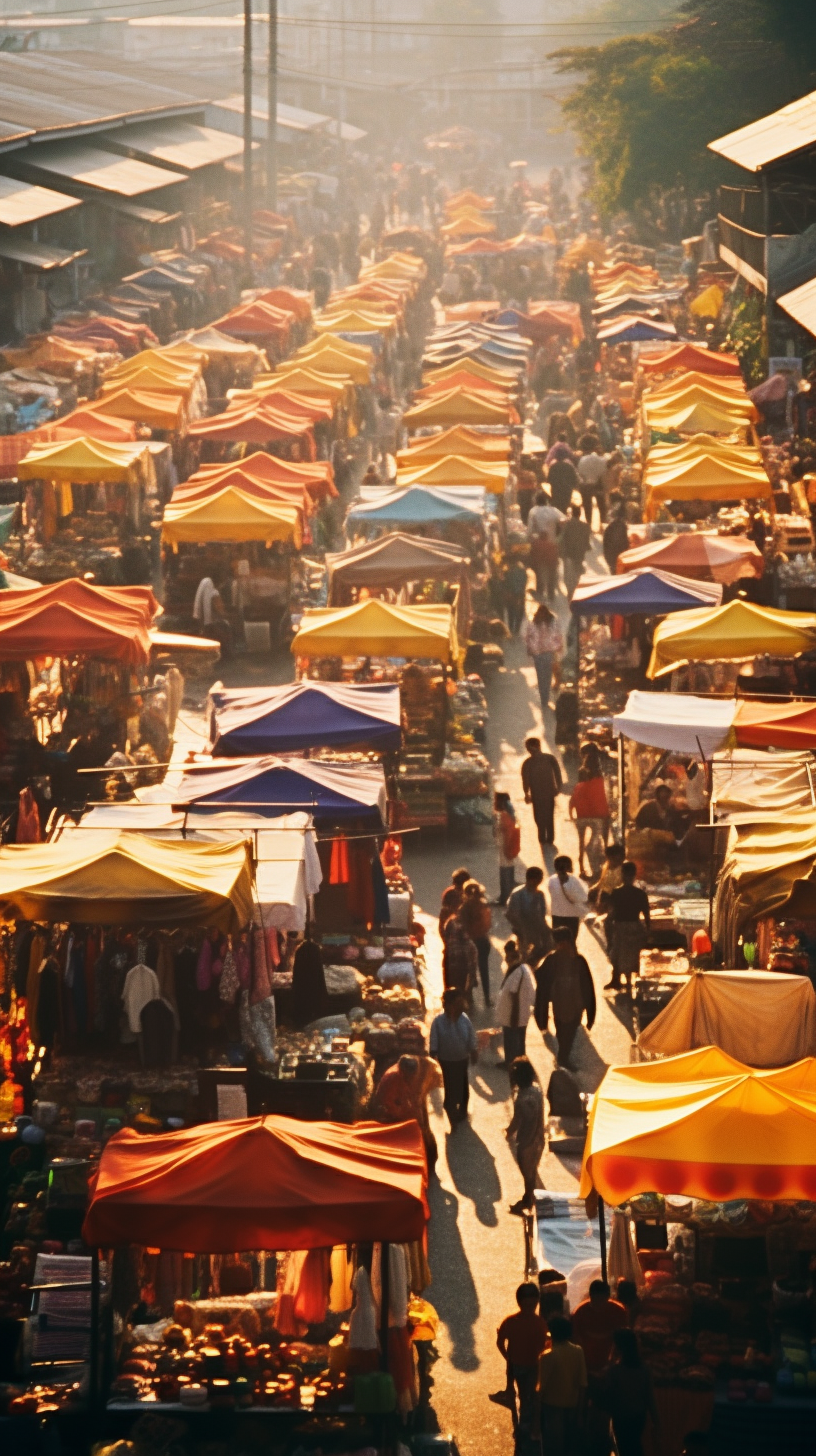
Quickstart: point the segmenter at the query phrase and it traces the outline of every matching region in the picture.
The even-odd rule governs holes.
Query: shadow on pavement
[[[446,1145],[446,1157],[449,1173],[457,1191],[472,1201],[479,1222],[488,1227],[496,1227],[498,1220],[495,1205],[501,1200],[501,1186],[493,1156],[480,1136],[468,1122],[462,1122],[453,1134],[448,1133]]]
[[[431,1217],[429,1228],[429,1258],[433,1268],[444,1271],[444,1278],[435,1280],[433,1286],[434,1305],[449,1334],[451,1342],[450,1362],[458,1371],[475,1371],[480,1365],[475,1346],[475,1329],[480,1311],[478,1295],[458,1226],[459,1201],[454,1194],[443,1188],[434,1180],[429,1190]]]

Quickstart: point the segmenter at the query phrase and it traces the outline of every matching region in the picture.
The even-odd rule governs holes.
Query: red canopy
[[[151,648],[149,628],[159,608],[151,590],[146,587],[102,588],[74,578],[51,585],[29,590],[8,590],[0,593],[0,660],[25,660],[46,655],[71,657],[81,654],[137,665],[147,661]]]
[[[816,750],[816,702],[791,702],[775,703],[742,701],[738,703],[733,725],[738,746],[744,747]]]
[[[99,1248],[135,1244],[200,1253],[225,1253],[252,1250],[308,1249],[369,1240],[413,1241],[421,1238],[429,1213],[426,1197],[426,1164],[421,1132],[415,1120],[391,1126],[368,1122],[349,1126],[327,1122],[302,1122],[277,1115],[206,1124],[172,1133],[145,1137],[128,1128],[113,1136],[104,1149],[83,1228],[85,1243]]]
[[[645,373],[660,373],[680,369],[689,370],[712,375],[725,375],[739,377],[741,372],[738,357],[733,354],[710,352],[691,343],[684,343],[661,355],[642,358],[640,362]]]
[[[260,450],[244,457],[241,461],[203,466],[189,478],[191,482],[222,474],[238,465],[256,479],[272,484],[287,483],[301,484],[316,498],[332,498],[337,496],[332,465],[328,461],[300,462],[283,461]]]

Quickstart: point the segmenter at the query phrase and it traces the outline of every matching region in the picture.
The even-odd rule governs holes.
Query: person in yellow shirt
[[[550,1319],[551,1346],[539,1359],[537,1398],[539,1408],[543,1448],[548,1456],[574,1456],[578,1449],[587,1384],[587,1372],[583,1349],[570,1341],[570,1322],[565,1318],[556,1316]]]

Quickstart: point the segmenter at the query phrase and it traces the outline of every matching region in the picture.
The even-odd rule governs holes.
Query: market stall
[[[401,742],[399,686],[390,684],[346,684],[303,680],[273,688],[249,689],[226,689],[218,682],[211,688],[207,705],[212,757],[231,758],[245,755],[314,750],[371,749],[382,752],[398,749]]]
[[[788,657],[812,649],[816,643],[816,616],[806,613],[782,611],[758,606],[741,599],[736,599],[723,606],[678,613],[659,624],[654,632],[652,654],[647,670],[648,678],[656,678],[692,662],[749,660],[760,654]]]
[[[438,583],[437,588],[430,588],[431,597],[452,588],[456,593],[456,633],[464,641],[468,637],[470,621],[470,559],[463,548],[451,543],[395,532],[368,543],[326,557],[329,605],[345,605],[363,588],[369,593],[381,591],[429,599],[429,583]]]

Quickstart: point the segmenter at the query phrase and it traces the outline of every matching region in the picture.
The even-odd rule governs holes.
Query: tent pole
[[[607,1252],[607,1244],[605,1214],[605,1207],[603,1199],[599,1196],[598,1199],[598,1211],[600,1244],[601,1266],[601,1278],[605,1283],[607,1280],[608,1269]]]
[[[95,1424],[98,1414],[99,1387],[100,1339],[100,1268],[98,1247],[94,1246],[91,1252],[91,1314],[89,1376],[89,1402],[92,1423]]]
[[[381,1310],[380,1329],[381,1367],[384,1372],[388,1372],[389,1364],[388,1338],[389,1334],[390,1292],[390,1246],[389,1242],[382,1242],[381,1247]]]
[[[625,848],[626,824],[627,820],[626,807],[626,786],[624,741],[622,733],[618,738],[618,827],[620,844]]]
[[[252,0],[244,0],[243,16],[243,225],[244,267],[247,282],[251,282],[252,270],[253,217],[253,177],[252,172],[253,126],[252,101],[253,72],[252,59]]]

